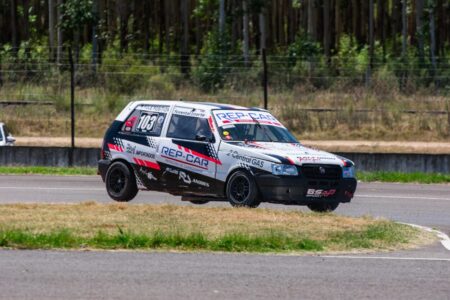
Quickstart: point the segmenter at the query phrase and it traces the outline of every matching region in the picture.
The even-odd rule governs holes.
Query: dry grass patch
[[[26,247],[27,243],[33,248],[55,248],[49,239],[69,239],[66,245],[62,240],[56,243],[59,247],[77,248],[87,245],[94,248],[171,248],[191,250],[196,249],[230,251],[249,251],[266,252],[311,250],[316,251],[349,251],[366,249],[377,250],[405,248],[430,242],[432,238],[416,229],[384,220],[375,219],[370,217],[358,218],[345,217],[332,214],[321,214],[261,209],[209,208],[185,207],[170,205],[151,205],[99,204],[92,201],[80,204],[13,204],[0,206],[0,246]],[[46,243],[42,246],[34,240],[43,237]]]

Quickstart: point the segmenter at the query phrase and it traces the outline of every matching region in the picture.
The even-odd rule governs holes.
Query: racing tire
[[[229,179],[226,188],[226,194],[227,198],[232,206],[237,207],[243,207],[256,208],[260,204],[258,188],[254,179],[251,175],[246,172],[242,171],[238,171],[233,173]]]
[[[110,197],[114,200],[120,202],[127,202],[133,199],[137,195],[138,191],[135,176],[131,169],[123,162],[118,161],[111,164],[107,171],[105,180],[107,192]]]
[[[198,205],[203,205],[208,203],[210,201],[206,200],[189,200],[190,203]]]
[[[331,212],[335,210],[339,205],[339,203],[337,202],[330,202],[326,203],[312,203],[307,205],[309,209],[313,211],[314,212],[322,213]]]

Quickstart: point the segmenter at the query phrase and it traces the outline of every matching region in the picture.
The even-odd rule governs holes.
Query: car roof
[[[175,100],[137,100],[129,103],[123,110],[119,115],[116,120],[124,121],[131,111],[137,107],[141,105],[175,105],[186,106],[205,110],[209,111],[214,110],[254,110],[267,111],[263,109],[255,107],[250,108],[236,105],[219,103],[209,102],[202,102]]]

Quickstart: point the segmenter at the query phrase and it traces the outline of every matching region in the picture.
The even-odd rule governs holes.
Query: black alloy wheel
[[[123,202],[127,202],[133,199],[137,195],[138,191],[134,174],[132,171],[125,163],[119,161],[111,164],[107,171],[106,178],[106,187],[108,195],[115,201]]]
[[[244,171],[238,171],[233,173],[229,179],[226,189],[226,194],[229,201],[232,206],[239,207],[256,207],[260,204],[260,200],[258,198],[258,189],[255,181],[251,175]]]

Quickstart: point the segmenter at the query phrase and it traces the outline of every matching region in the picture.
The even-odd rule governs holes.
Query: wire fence
[[[405,135],[448,140],[450,124],[449,106],[450,80],[450,59],[445,57],[437,58],[437,64],[419,63],[415,57],[410,59],[390,57],[388,61],[375,60],[372,64],[367,60],[351,56],[335,58],[329,60],[287,55],[268,55],[267,60],[267,84],[269,99],[269,108],[294,131],[304,136],[339,137],[344,129],[349,136],[365,138],[409,138]],[[101,57],[95,53],[74,53],[74,72],[76,136],[101,136],[113,118],[129,101],[137,99],[181,99],[199,101],[225,102],[247,106],[263,106],[264,76],[263,62],[260,55],[251,55],[247,58],[237,55],[207,55],[197,56],[103,53]],[[38,53],[20,50],[17,54],[0,52],[0,121],[6,121],[17,135],[28,136],[70,136],[70,88],[71,66],[67,51],[62,51],[58,60],[45,49]],[[92,63],[92,55],[96,56],[97,63]],[[395,133],[396,128],[402,128],[400,133]]]

